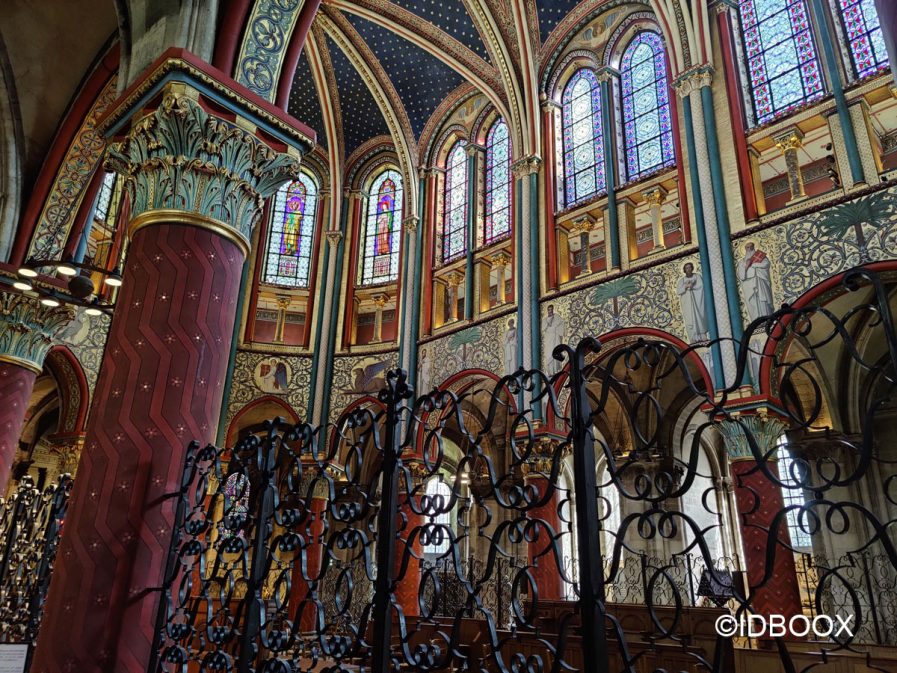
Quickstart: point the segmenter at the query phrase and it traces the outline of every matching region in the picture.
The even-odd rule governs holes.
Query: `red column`
[[[530,572],[535,579],[539,600],[562,600],[564,596],[563,583],[554,552],[551,546],[551,537],[558,534],[562,527],[558,511],[560,499],[557,488],[552,488],[547,478],[538,474],[527,476],[527,484],[535,488],[540,500],[551,489],[551,494],[544,505],[534,508],[527,513],[527,518],[537,522],[538,531],[533,531],[534,539],[528,543],[528,562],[531,567]]]
[[[767,553],[770,529],[775,516],[784,510],[785,504],[781,489],[775,481],[769,479],[757,466],[757,462],[750,457],[733,460],[731,465],[749,585],[752,591],[761,583],[767,568]],[[751,604],[755,612],[763,615],[780,614],[788,617],[802,613],[801,600],[793,554],[786,546],[776,545],[772,576],[764,586],[758,588]],[[787,527],[782,526],[774,537],[789,541]],[[774,475],[778,476],[777,464],[771,461],[766,464]]]
[[[424,525],[426,521],[424,516],[413,512],[407,494],[401,493],[399,507],[400,515],[397,523],[398,539],[396,543],[396,554],[394,568],[394,578],[396,582],[396,588],[395,593],[397,602],[406,616],[418,616],[420,612],[418,598],[422,575],[419,560],[412,555],[412,551],[420,556],[422,549],[419,543],[420,527]],[[403,574],[401,569],[405,555],[408,555],[408,564]],[[410,548],[407,541],[413,538]]]
[[[556,117],[555,110],[556,104],[552,101],[545,101],[543,105],[543,130],[542,134],[544,163],[545,167],[544,177],[545,201],[545,228],[544,232],[547,261],[547,289],[552,290],[558,287],[557,274],[557,239],[555,219],[557,184],[555,155],[556,151],[555,142],[556,131],[555,127]]]
[[[36,377],[35,371],[0,359],[0,410],[0,495],[4,495],[8,482],[11,468],[25,421],[25,415]]]
[[[324,518],[327,507],[327,502],[326,498],[313,497],[310,502],[309,517],[306,528],[303,532],[307,539],[307,545],[305,549],[305,576],[312,580],[318,577],[321,569],[325,547],[325,542],[322,538],[324,530]],[[297,557],[292,574],[291,613],[291,619],[295,620],[299,607],[310,591],[310,584],[304,579],[301,561],[301,557]],[[311,603],[303,607],[300,619],[300,629],[302,633],[314,632],[316,628],[316,613]]]
[[[186,444],[191,440],[213,441],[217,426],[244,256],[243,250],[229,237],[187,223],[157,224],[138,229],[134,235],[96,387],[85,445],[33,664],[33,673],[145,672],[153,640],[159,595],[172,529],[175,500],[167,496],[178,490]]]

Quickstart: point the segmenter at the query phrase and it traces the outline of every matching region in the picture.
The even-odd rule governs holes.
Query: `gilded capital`
[[[790,151],[796,150],[801,148],[804,135],[798,128],[793,127],[774,137],[773,140],[778,148],[784,153]]]
[[[514,163],[511,167],[513,176],[518,179],[538,172],[542,162],[541,158],[536,155],[531,155],[523,158]]]
[[[787,428],[787,424],[780,418],[762,413],[754,415],[745,415],[721,421],[716,426],[723,437],[726,450],[731,460],[755,459],[749,436],[753,441],[762,456],[774,450]],[[776,453],[772,453],[768,460],[773,461],[777,459]]]
[[[210,114],[195,100],[186,94],[166,91],[160,106],[134,123],[123,139],[109,146],[105,167],[124,176],[133,219],[154,211],[180,212],[184,221],[195,215],[199,223],[211,221],[232,231],[248,243],[254,225],[260,220],[265,199],[270,196],[285,182],[299,175],[299,162],[297,157],[275,151],[249,130]]]
[[[12,363],[39,373],[43,367],[44,360],[49,350],[59,339],[74,317],[74,311],[69,307],[46,307],[34,298],[20,294],[0,292],[0,361]]]

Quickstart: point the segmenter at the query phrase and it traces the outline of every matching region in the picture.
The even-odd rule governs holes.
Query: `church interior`
[[[890,0],[3,0],[0,17],[0,670],[18,673],[359,673],[467,671],[481,673],[897,673],[897,77],[897,3]]]

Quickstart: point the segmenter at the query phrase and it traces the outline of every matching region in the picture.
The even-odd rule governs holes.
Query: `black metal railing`
[[[27,647],[27,660],[36,641],[72,484],[72,478],[67,474],[59,477],[58,482],[42,491],[34,486],[34,480],[27,475],[20,481],[15,491],[6,500],[0,500],[0,643],[22,645]]]
[[[739,344],[723,341],[681,348],[664,341],[630,336],[558,346],[552,355],[564,368],[552,377],[534,369],[495,379],[476,373],[448,388],[415,397],[402,370],[389,371],[378,395],[364,398],[335,423],[319,427],[274,420],[230,449],[192,445],[188,450],[151,671],[222,670],[246,673],[325,671],[586,671],[734,670],[734,641],[713,631],[715,617],[783,612],[834,615],[850,611],[858,628],[854,635],[806,645],[806,638],[774,638],[785,671],[807,670],[820,657],[870,657],[864,643],[894,645],[892,585],[897,561],[897,451],[887,431],[897,416],[897,338],[889,301],[894,280],[860,268],[847,274],[826,296],[847,298],[834,303],[782,309],[751,324]],[[792,538],[827,552],[804,557]],[[708,376],[727,380],[724,391],[708,389]],[[725,372],[706,372],[711,362],[723,363]]]

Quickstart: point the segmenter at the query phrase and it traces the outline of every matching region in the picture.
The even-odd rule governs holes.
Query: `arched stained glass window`
[[[805,0],[740,0],[739,12],[750,79],[750,85],[757,123],[762,124],[793,107],[823,95],[824,90],[817,50]]]
[[[363,256],[361,266],[360,281],[362,285],[367,285],[393,282],[398,278],[399,256],[402,228],[401,224],[403,200],[403,189],[401,176],[396,170],[388,169],[379,174],[373,182],[368,199],[367,218],[363,236]]]
[[[317,200],[317,188],[315,182],[303,172],[298,179],[285,184],[276,192],[272,213],[264,279],[264,283],[293,287],[308,287],[309,282]]]
[[[621,79],[623,122],[627,176],[630,181],[638,179],[647,174],[675,163],[671,113],[664,46],[659,34],[649,31],[637,33],[626,49],[621,60]]]
[[[575,73],[565,87],[562,100],[565,202],[568,207],[605,191],[606,183],[600,86],[593,71],[584,68]]]
[[[220,534],[224,538],[230,538],[236,534],[243,538],[243,529],[245,525],[245,520],[249,510],[250,486],[246,475],[236,471],[230,475],[225,483],[223,510],[223,518],[219,527]]]
[[[483,244],[488,245],[511,234],[511,157],[509,131],[504,119],[498,119],[493,125],[487,136],[486,147],[486,171],[485,212],[483,238]]]
[[[426,495],[430,500],[429,509],[439,511],[430,519],[428,518],[427,523],[432,523],[435,527],[430,531],[433,538],[429,543],[424,546],[424,553],[430,555],[443,555],[449,548],[450,535],[448,531],[442,530],[440,539],[437,539],[436,527],[440,526],[451,527],[451,512],[443,511],[451,500],[452,493],[450,487],[441,478],[433,477],[426,484]]]
[[[837,0],[856,76],[862,78],[888,66],[888,56],[874,0]]]
[[[467,211],[468,207],[467,188],[467,165],[465,148],[466,142],[458,139],[447,158],[444,190],[443,221],[442,262],[447,263],[466,255],[468,245],[467,228]]]
[[[786,507],[803,507],[805,502],[804,492],[800,485],[803,481],[802,466],[795,462],[787,446],[787,439],[783,437],[779,439],[778,454],[778,468],[779,478],[783,484],[782,489],[784,503]],[[810,548],[812,544],[811,536],[808,528],[810,524],[806,515],[802,516],[800,508],[787,511],[787,523],[792,546],[799,548]]]
[[[97,197],[94,213],[94,219],[101,222],[106,222],[108,218],[112,201],[116,179],[116,174],[112,172],[106,172]]]

